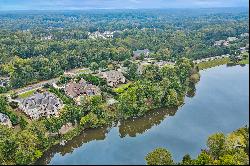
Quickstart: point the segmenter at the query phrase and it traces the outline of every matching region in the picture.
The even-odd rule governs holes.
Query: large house
[[[105,79],[106,79],[108,86],[115,87],[119,84],[127,82],[126,81],[126,79],[121,72],[113,70],[109,71],[108,71],[100,73],[100,76]]]
[[[133,51],[133,57],[134,59],[138,59],[141,55],[144,55],[144,57],[148,57],[149,53],[150,53],[148,49],[143,49],[145,50],[141,50]]]
[[[62,107],[63,104],[62,103],[60,99],[59,99],[54,95],[50,93],[46,92],[42,93],[36,93],[33,95],[21,101],[19,106],[30,118],[34,119],[38,119],[41,117],[45,117],[58,116],[59,112],[59,111]]]
[[[108,31],[106,31],[102,34],[106,37],[109,38],[113,38],[113,36],[114,32]]]
[[[65,93],[70,97],[72,98],[76,98],[83,95],[90,96],[95,95],[99,95],[101,92],[99,88],[99,87],[96,86],[88,83],[83,79],[82,79],[77,83],[72,81],[66,85],[65,89]]]
[[[219,41],[215,41],[214,46],[223,46],[221,45],[225,46],[228,46],[229,45],[229,41],[223,40],[217,40]]]
[[[12,124],[8,116],[2,113],[0,113],[0,125],[6,125],[4,126],[12,127]]]

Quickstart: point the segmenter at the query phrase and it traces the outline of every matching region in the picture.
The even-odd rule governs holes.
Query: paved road
[[[46,84],[51,84],[56,83],[59,79],[60,78],[56,78],[49,80],[40,82],[35,84],[30,85],[26,87],[14,90],[14,92],[16,92],[18,94],[24,93],[31,90],[37,89],[42,87]]]
[[[15,89],[14,92],[18,93],[16,94],[21,94],[31,90],[37,89],[42,87],[46,84],[51,84],[52,86],[52,84],[57,82],[59,79],[59,77],[56,78],[44,81],[34,84],[27,86],[23,88]],[[84,70],[82,69],[86,70],[86,73],[91,73],[91,71],[87,71],[90,69],[86,68],[76,68],[78,69],[73,69],[66,72],[64,73],[68,73],[75,74],[77,75],[79,71]]]

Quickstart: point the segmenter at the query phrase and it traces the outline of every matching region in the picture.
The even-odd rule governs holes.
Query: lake
[[[189,153],[192,157],[196,157],[202,148],[206,148],[206,141],[208,136],[216,132],[228,133],[249,123],[249,65],[228,67],[224,65],[201,71],[201,79],[194,90],[189,96],[185,98],[185,104],[177,110],[170,110],[162,109],[153,111],[141,118],[130,120],[122,121],[112,127],[107,127],[96,129],[87,130],[82,134],[76,137],[71,141],[67,142],[64,146],[58,145],[47,151],[44,155],[38,162],[40,164],[145,164],[144,158],[147,153],[158,147],[163,147],[168,149],[172,154],[175,161],[180,161],[185,154]]]

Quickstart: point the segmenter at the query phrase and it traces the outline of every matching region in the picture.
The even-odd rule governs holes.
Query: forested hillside
[[[151,52],[151,56],[161,60],[175,60],[183,56],[193,59],[197,59],[231,53],[248,43],[248,38],[242,38],[228,47],[218,47],[213,45],[216,40],[224,40],[228,37],[233,36],[239,37],[241,33],[249,32],[247,8],[221,8],[219,9],[198,9],[194,10],[190,9],[170,10],[112,10],[73,11],[32,11],[0,12],[0,71],[1,75],[9,75],[11,79],[11,87],[16,88],[24,86],[31,83],[56,77],[61,74],[66,70],[83,66],[87,67],[93,62],[99,63],[102,61],[108,63],[111,61],[122,61],[131,57],[134,50],[148,48]],[[89,33],[97,31],[101,32],[108,31],[114,31],[113,38],[98,38],[94,40],[88,37]]]

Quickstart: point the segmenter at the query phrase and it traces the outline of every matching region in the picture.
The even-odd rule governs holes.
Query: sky
[[[0,10],[72,10],[95,9],[130,9],[151,8],[203,8],[226,7],[248,7],[249,3],[248,0],[0,0]]]

